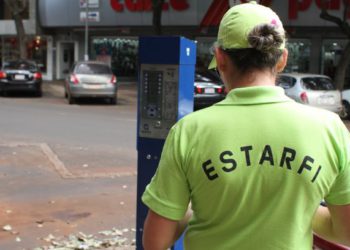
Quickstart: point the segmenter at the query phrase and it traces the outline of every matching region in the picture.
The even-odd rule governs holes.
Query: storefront
[[[91,0],[87,10],[85,3],[87,0],[76,1],[66,0],[55,1],[39,0],[39,18],[44,34],[49,34],[52,41],[52,49],[46,49],[48,54],[47,58],[51,58],[53,66],[48,75],[50,79],[63,79],[68,68],[73,62],[84,58],[85,38],[85,17],[88,16],[89,54],[90,59],[105,61],[110,64],[116,75],[122,77],[136,77],[137,69],[138,36],[153,34],[152,19],[152,13],[150,9],[150,0]],[[286,71],[321,73],[332,75],[347,41],[345,37],[337,26],[320,18],[320,8],[318,0],[302,0],[274,1],[262,0],[263,4],[268,5],[279,14],[286,28],[288,35],[289,60]],[[215,38],[220,17],[230,6],[245,1],[234,0],[165,0],[162,16],[163,34],[168,35],[181,35],[197,41],[198,54],[197,61],[198,66],[206,66],[212,57],[210,50]],[[331,0],[329,13],[341,16],[343,11],[342,0]],[[55,8],[55,12],[50,11]]]

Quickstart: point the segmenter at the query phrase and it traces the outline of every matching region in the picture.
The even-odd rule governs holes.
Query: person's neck
[[[256,86],[275,86],[275,76],[269,72],[263,71],[258,71],[253,73],[240,75],[232,79],[231,83],[232,89],[237,88],[249,87]]]

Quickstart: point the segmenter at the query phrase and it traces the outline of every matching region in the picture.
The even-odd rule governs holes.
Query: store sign
[[[97,11],[89,11],[88,14],[88,20],[86,21],[91,22],[100,22],[100,13]],[[81,22],[85,22],[86,20],[86,13],[87,12],[84,11],[80,12],[80,20]]]
[[[126,0],[122,1],[118,0],[110,0],[110,4],[113,9],[118,12],[120,12],[124,11],[124,8],[132,12],[152,11],[152,0]],[[163,11],[167,11],[171,8],[177,11],[183,11],[189,8],[189,4],[188,4],[187,0],[171,0],[167,1],[165,0],[162,7]]]
[[[311,0],[289,0],[289,8],[288,15],[290,20],[296,20],[298,16],[298,12],[305,11],[307,11],[310,7],[313,1]],[[350,4],[350,0],[341,1],[343,0],[326,0],[328,1],[322,0],[313,0],[315,1],[318,8],[321,9],[324,3],[325,5],[324,7],[328,10],[340,10],[341,8],[341,3],[343,2],[346,4]],[[348,11],[348,19],[350,16]]]

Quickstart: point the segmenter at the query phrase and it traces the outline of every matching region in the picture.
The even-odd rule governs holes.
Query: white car
[[[298,102],[309,105],[329,110],[338,114],[341,114],[343,110],[341,95],[340,91],[336,89],[332,81],[328,76],[324,75],[313,74],[303,73],[281,73],[277,78],[276,85],[282,87],[285,91],[286,95]]]
[[[350,117],[350,89],[347,89],[342,91],[342,101],[344,108],[344,116],[343,118],[349,119]]]

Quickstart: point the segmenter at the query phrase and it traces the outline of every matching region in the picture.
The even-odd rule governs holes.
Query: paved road
[[[19,250],[55,244],[66,244],[69,236],[77,235],[81,238],[80,244],[88,244],[89,235],[99,240],[109,238],[116,240],[125,240],[125,246],[116,248],[108,247],[103,249],[135,249],[132,243],[135,236],[136,180],[136,84],[123,84],[120,88],[118,106],[109,105],[102,101],[94,102],[84,101],[76,105],[68,105],[63,96],[63,89],[59,82],[44,85],[44,98],[37,98],[22,96],[0,97],[0,250]],[[344,122],[350,129],[350,121]]]
[[[110,238],[108,242],[125,240],[125,246],[117,249],[134,249],[132,243],[135,236],[136,176],[136,84],[121,84],[119,95],[119,102],[117,106],[109,105],[102,101],[83,101],[77,105],[68,105],[63,97],[63,90],[59,83],[51,84],[46,83],[44,87],[44,98],[37,98],[20,95],[0,98],[0,153],[0,250],[30,249],[41,246],[48,246],[55,242],[61,244],[70,237],[77,234],[81,239],[85,235],[96,237],[95,244],[100,240]],[[89,237],[85,237],[86,242],[78,242],[87,245]]]

